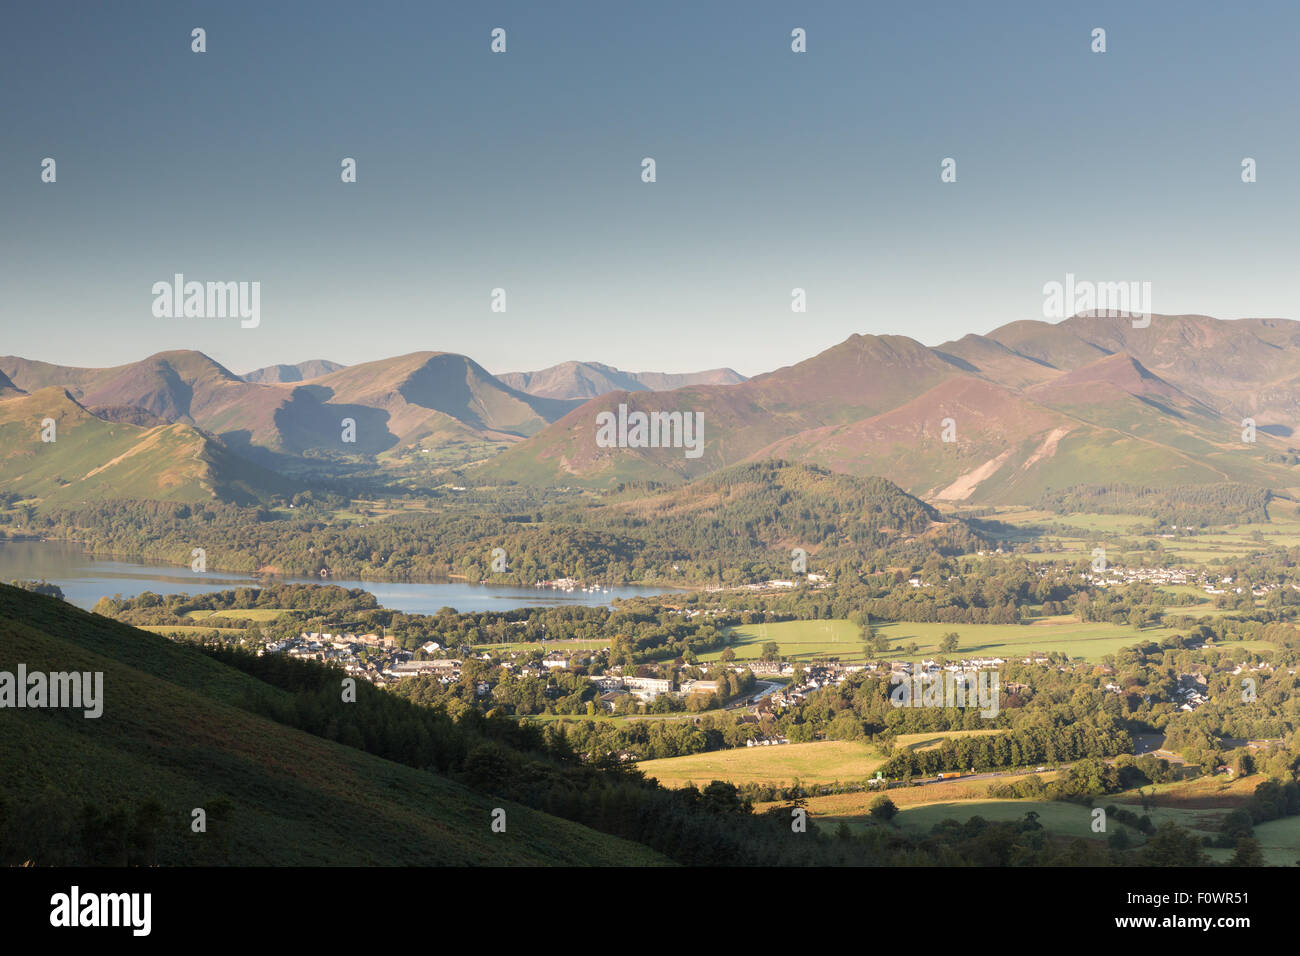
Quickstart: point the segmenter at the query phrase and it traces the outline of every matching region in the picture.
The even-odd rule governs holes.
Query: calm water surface
[[[89,610],[101,596],[133,597],[148,590],[162,595],[178,593],[195,594],[219,591],[259,583],[250,575],[223,571],[193,572],[187,567],[173,567],[93,558],[75,546],[62,543],[17,541],[0,543],[0,580],[41,579],[60,585],[68,602]],[[607,606],[616,598],[662,594],[669,589],[645,587],[602,588],[601,592],[565,592],[549,589],[459,582],[401,583],[286,577],[277,580],[304,583],[324,583],[370,591],[382,606],[407,613],[431,614],[446,606],[463,613],[523,607],[568,605]]]

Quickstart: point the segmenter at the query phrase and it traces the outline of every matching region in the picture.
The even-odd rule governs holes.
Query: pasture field
[[[1234,609],[1226,608],[1217,608],[1211,605],[1202,604],[1198,605],[1174,606],[1164,608],[1162,613],[1170,617],[1187,616],[1197,619],[1204,617],[1217,617],[1237,613]]]
[[[920,836],[945,819],[955,819],[963,822],[977,815],[992,822],[1019,822],[1032,810],[1038,814],[1038,822],[1053,835],[1102,841],[1121,828],[1125,829],[1133,844],[1145,842],[1146,837],[1136,829],[1114,820],[1108,821],[1106,834],[1092,831],[1092,810],[1079,804],[1063,801],[999,800],[933,803],[902,809],[894,821],[902,830]],[[1222,813],[1180,809],[1165,808],[1152,811],[1150,815],[1156,826],[1170,820],[1200,837],[1216,835]],[[1106,797],[1097,797],[1096,804],[1103,807],[1114,801]]]
[[[1214,603],[1210,595],[1194,585],[1178,584],[1180,585],[1165,585],[1156,589],[1161,593],[1184,599],[1186,607],[1195,606],[1213,607]]]
[[[895,805],[901,808],[941,803],[988,800],[990,787],[1019,778],[1033,771],[1027,773],[984,779],[961,778],[936,783],[869,790],[858,792],[808,797],[805,802],[811,816],[829,819],[833,825],[843,819],[851,825],[869,825],[867,819],[871,803],[882,793],[886,794]],[[1045,782],[1054,779],[1060,772],[1054,770],[1035,775]],[[756,804],[755,812],[761,812],[780,802]]]
[[[618,725],[626,723],[631,719],[650,719],[650,714],[643,718],[631,718],[626,715],[615,715],[607,713],[602,708],[598,708],[595,715],[545,714],[516,715],[519,722],[534,722],[545,725],[551,723],[567,721],[573,722],[590,721]],[[672,719],[681,715],[669,714],[671,715],[652,715],[656,719]],[[690,717],[699,716],[691,713]]]
[[[1204,564],[1216,558],[1239,558],[1263,548],[1288,548],[1300,546],[1300,518],[1292,504],[1275,501],[1269,507],[1270,522],[1258,524],[1234,524],[1198,532],[1190,536],[1159,537],[1137,531],[1152,525],[1150,516],[1135,514],[1068,513],[1063,515],[1022,507],[997,508],[993,519],[1015,527],[1019,532],[1012,540],[1032,540],[1039,537],[1060,542],[1061,548],[1032,555],[1030,560],[1069,560],[1090,559],[1092,547],[1109,539],[1112,547],[1122,538],[1139,544],[1151,539],[1158,541],[1166,554],[1185,564]],[[1123,564],[1123,552],[1112,555],[1112,564]],[[1054,524],[1068,529],[1060,534],[1046,530]]]
[[[1259,824],[1254,829],[1255,838],[1259,841],[1267,866],[1293,866],[1300,865],[1300,817],[1291,816]],[[1235,851],[1227,848],[1207,848],[1206,852],[1215,862],[1224,863],[1229,861]]]
[[[274,620],[284,614],[288,613],[288,609],[274,608],[255,608],[253,609],[226,609],[214,611],[208,610],[197,610],[188,612],[185,616],[190,619],[198,621],[219,618],[245,619],[262,622]]]
[[[1032,651],[1060,653],[1095,661],[1122,648],[1168,634],[1164,629],[1112,625],[1107,623],[1081,623],[1071,617],[1057,617],[1023,625],[954,624],[898,622],[875,625],[877,631],[890,639],[891,651],[883,655],[869,654],[870,659],[917,659],[937,655],[943,635],[953,631],[960,636],[956,656],[1000,656],[1008,658],[1025,657]],[[756,660],[761,656],[763,643],[776,641],[783,657],[804,662],[833,655],[847,661],[868,659],[856,626],[845,619],[743,625],[729,630],[737,660]],[[903,649],[909,642],[917,644],[917,654],[907,655]],[[721,650],[704,655],[703,660],[717,660],[721,655]]]
[[[930,803],[903,808],[893,823],[906,833],[921,837],[943,820],[954,819],[963,822],[978,815],[991,822],[1021,822],[1030,811],[1037,813],[1039,825],[1056,835],[1104,841],[1106,835],[1093,832],[1091,811],[1082,805],[1059,801],[1004,800],[967,800],[969,801]],[[1129,835],[1142,839],[1136,830],[1131,830]]]
[[[636,767],[668,788],[681,788],[692,782],[701,787],[714,780],[725,780],[734,784],[754,783],[778,785],[793,783],[796,779],[803,784],[825,784],[841,781],[858,780],[872,776],[886,759],[874,748],[867,744],[844,741],[817,741],[817,742],[741,748],[637,762]]]
[[[1214,617],[1238,612],[1233,608],[1221,608],[1216,606],[1212,597],[1197,587],[1189,585],[1161,586],[1158,591],[1180,600],[1179,604],[1163,608],[1161,613],[1167,617],[1185,615],[1198,618],[1203,616]],[[1262,604],[1262,601],[1255,601],[1256,605]]]
[[[243,628],[230,628],[195,625],[148,625],[139,627],[140,630],[162,635],[187,635],[206,634],[214,632],[224,636],[232,635],[237,636],[245,633]]]
[[[780,645],[782,655],[794,659],[808,659],[827,656],[863,659],[863,649],[858,627],[844,618],[746,625],[730,629],[731,642],[728,646],[735,652],[737,660],[758,660],[761,656],[763,643],[774,641]],[[700,656],[703,661],[719,660],[722,654],[720,649]]]
[[[1244,805],[1253,794],[1255,789],[1265,779],[1260,776],[1248,776],[1232,780],[1222,775],[1203,775],[1181,780],[1143,788],[1152,799],[1152,805],[1157,808],[1188,810],[1227,810]],[[1140,795],[1134,792],[1127,792],[1104,798],[1109,802],[1126,805],[1140,805]]]
[[[810,815],[822,826],[836,827],[841,820],[857,831],[877,825],[869,816],[870,804],[883,792],[901,809],[894,824],[916,834],[924,833],[943,819],[965,820],[977,815],[992,821],[1019,821],[1031,809],[1039,814],[1039,822],[1054,834],[1099,839],[1103,835],[1091,833],[1091,812],[1082,806],[1061,801],[1042,801],[990,799],[989,788],[1015,778],[1004,774],[997,778],[956,780],[884,790],[810,797],[805,802]],[[1217,836],[1224,816],[1247,801],[1263,778],[1254,776],[1231,780],[1223,776],[1203,776],[1144,788],[1151,799],[1150,816],[1155,825],[1171,821],[1201,837]],[[1290,866],[1300,862],[1300,816],[1263,823],[1255,830],[1269,865]],[[1140,794],[1131,792],[1095,797],[1096,806],[1116,805],[1142,815]],[[1214,862],[1225,862],[1232,856],[1232,849],[1205,848]],[[1046,782],[1058,776],[1058,770],[1037,775]],[[1129,827],[1129,835],[1137,845],[1145,838]],[[776,804],[764,803],[755,807],[758,813]]]
[[[1138,830],[1114,820],[1108,822],[1106,834],[1092,831],[1093,816],[1091,808],[1065,801],[999,800],[932,803],[902,809],[894,821],[900,828],[915,835],[922,835],[944,819],[955,819],[963,822],[977,815],[992,822],[1019,822],[1032,810],[1038,814],[1038,822],[1054,835],[1103,841],[1118,828],[1124,828],[1134,844],[1143,843],[1145,838]],[[1221,815],[1210,812],[1164,808],[1150,813],[1156,826],[1170,820],[1202,837],[1216,834]],[[1105,796],[1096,799],[1097,806],[1106,806],[1110,801]]]
[[[1132,514],[1108,514],[1076,512],[1058,516],[1049,514],[1047,522],[1054,522],[1091,533],[1104,535],[1111,534],[1122,535],[1129,534],[1131,529],[1139,526],[1152,524],[1150,518]]]
[[[539,650],[548,651],[600,650],[609,646],[609,640],[555,640],[553,641],[489,643],[473,645],[473,650],[477,653],[499,651],[524,651]]]
[[[872,776],[885,762],[884,756],[870,744],[847,741],[815,741],[817,742],[741,748],[639,762],[636,766],[668,787],[679,787],[691,782],[701,786],[715,779],[722,779],[736,784],[751,783],[786,784],[796,779],[808,785],[850,781]],[[898,735],[895,747],[927,750],[939,747],[945,737],[960,737],[1002,733],[998,728]],[[934,784],[938,789],[948,784]]]

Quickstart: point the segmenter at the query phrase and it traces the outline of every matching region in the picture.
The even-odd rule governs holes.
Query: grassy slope
[[[1135,844],[1145,840],[1138,832],[1112,820],[1105,835],[1092,832],[1090,810],[1069,802],[995,799],[988,797],[989,788],[1015,778],[1002,777],[981,780],[963,780],[890,789],[885,793],[903,811],[895,820],[896,827],[919,836],[944,819],[963,821],[977,815],[993,821],[1019,821],[1031,810],[1039,814],[1039,823],[1055,835],[1099,840],[1123,827]],[[1171,821],[1201,837],[1217,835],[1224,815],[1245,803],[1263,778],[1254,776],[1232,780],[1217,776],[1196,778],[1144,788],[1155,799],[1149,815],[1157,826]],[[810,797],[806,808],[823,826],[845,822],[855,831],[879,825],[869,817],[869,808],[880,792],[870,791]],[[1255,830],[1269,866],[1291,866],[1300,858],[1300,818],[1292,817],[1261,824]],[[1141,816],[1143,812],[1136,790],[1094,798],[1097,806],[1116,804]],[[1227,862],[1233,850],[1209,847],[1205,851],[1214,862]],[[1054,771],[1036,774],[1045,783],[1058,776]],[[756,809],[759,813],[776,804],[759,804]]]
[[[732,648],[740,661],[760,658],[764,642],[776,641],[783,656],[800,662],[830,656],[846,660],[905,659],[901,646],[916,642],[919,658],[937,654],[943,635],[952,631],[959,635],[958,651],[951,657],[982,656],[1024,657],[1031,651],[1057,652],[1092,660],[1161,635],[1161,630],[1143,630],[1104,623],[1081,623],[1070,618],[1026,625],[956,624],[900,622],[874,625],[879,633],[889,638],[894,649],[887,654],[865,654],[858,627],[842,618],[747,625],[731,629]],[[718,659],[722,649],[701,656],[705,660]]]
[[[198,503],[218,498],[247,504],[273,490],[288,490],[287,482],[235,456],[194,428],[179,423],[149,428],[103,420],[89,413],[62,390],[53,388],[0,401],[0,484],[7,490],[41,498],[43,506],[76,506],[86,502],[131,498]],[[41,440],[41,422],[50,417],[57,425],[57,441],[47,443]]]
[[[1300,861],[1300,817],[1286,817],[1257,825],[1254,830],[1255,838],[1259,841],[1267,866],[1296,866]],[[1210,848],[1205,852],[1216,862],[1226,862],[1232,857],[1234,850],[1226,848]]]
[[[244,864],[405,865],[652,864],[664,861],[647,849],[495,798],[479,795],[443,777],[398,765],[263,719],[237,706],[253,692],[268,693],[266,686],[193,650],[56,602],[0,585],[0,669],[13,671],[21,661],[31,670],[88,670],[105,672],[105,715],[94,721],[70,711],[0,709],[0,777],[10,798],[35,798],[47,789],[103,805],[157,798],[165,807],[166,821],[160,840],[160,861],[173,865],[203,860],[203,837],[189,832],[190,811],[222,796],[234,803],[227,859]],[[490,832],[490,811],[499,805],[507,809],[507,833]]]
[[[716,778],[737,784],[752,783],[789,784],[797,778],[806,785],[870,777],[886,760],[877,750],[867,744],[844,741],[819,741],[762,747],[747,747],[640,762],[636,765],[650,777],[654,777],[664,786],[675,788],[692,783],[703,786]]]
[[[717,778],[735,783],[789,784],[796,778],[808,786],[871,777],[886,760],[877,749],[867,743],[846,741],[816,741],[807,743],[747,747],[638,762],[637,767],[666,787],[677,788],[692,782],[702,786]],[[939,747],[944,739],[1002,733],[1002,730],[971,730],[898,735],[895,742],[898,748],[929,750]]]

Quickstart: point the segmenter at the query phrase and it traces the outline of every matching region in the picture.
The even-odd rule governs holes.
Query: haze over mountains
[[[743,376],[728,367],[691,373],[628,372],[600,363],[571,361],[537,371],[498,374],[496,378],[510,388],[539,397],[567,400],[591,398],[615,390],[668,390],[695,384],[733,384],[746,380]],[[311,360],[302,363],[272,365],[257,369],[240,376],[244,381],[262,384],[274,384],[306,381],[346,368],[342,364],[326,360]]]
[[[68,419],[79,431],[113,425],[97,467],[122,453],[115,443],[178,424],[198,450],[188,457],[223,472],[239,457],[279,470],[305,455],[386,464],[417,451],[459,449],[466,480],[603,486],[626,480],[686,481],[747,461],[781,458],[855,475],[884,475],[912,493],[933,500],[1003,503],[1029,502],[1047,489],[1120,481],[1190,484],[1235,481],[1286,492],[1300,485],[1290,449],[1300,425],[1300,322],[1272,319],[1219,320],[1204,316],[1153,316],[1150,327],[1134,329],[1130,319],[1080,315],[1059,323],[1023,321],[930,348],[905,336],[858,335],[796,364],[746,380],[727,368],[682,375],[628,373],[595,363],[571,362],[536,372],[493,376],[468,356],[421,351],[344,368],[322,361],[271,367],[240,377],[198,351],[167,352],[108,370],[69,368],[12,356],[0,358],[0,422],[29,430],[8,443],[4,461],[20,470],[45,408]],[[679,448],[599,447],[596,417],[622,405],[633,411],[702,414],[704,454],[692,459]],[[85,479],[94,455],[78,464],[52,466],[69,485]],[[218,474],[183,479],[214,490],[229,486]],[[1246,418],[1255,420],[1255,442],[1241,440]],[[355,441],[345,441],[345,419],[355,423]],[[62,450],[39,449],[51,462]]]
[[[539,396],[562,399],[591,398],[613,391],[663,391],[694,385],[718,385],[737,384],[746,378],[728,367],[692,373],[626,372],[601,363],[572,361],[534,372],[505,373],[497,377],[510,387]]]
[[[312,360],[294,364],[278,364],[257,369],[241,376],[243,380],[251,383],[270,384],[289,382],[299,382],[317,377],[344,368],[342,364],[326,360]]]

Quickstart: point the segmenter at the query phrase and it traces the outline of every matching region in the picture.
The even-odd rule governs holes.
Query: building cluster
[[[1199,670],[1188,673],[1179,673],[1178,684],[1173,693],[1174,701],[1182,711],[1193,711],[1209,701],[1208,682],[1205,676]],[[1222,663],[1212,669],[1217,673],[1225,673],[1235,677],[1273,676],[1275,665],[1266,661],[1257,661],[1253,663],[1238,663],[1231,666]],[[1295,676],[1297,668],[1283,668],[1289,676]]]
[[[601,693],[599,700],[608,710],[613,710],[615,703],[622,697],[630,695],[648,703],[662,695],[673,693],[673,682],[667,679],[627,676],[612,671],[603,675],[592,677],[591,681]]]
[[[1160,586],[1184,585],[1198,587],[1208,595],[1247,594],[1247,587],[1237,585],[1233,576],[1221,576],[1208,570],[1170,567],[1128,567],[1113,565],[1100,570],[1081,572],[1081,577],[1093,586],[1101,588],[1138,583]],[[1249,586],[1249,593],[1256,597],[1265,597],[1270,593],[1287,587],[1300,592],[1300,585],[1271,582]]]
[[[1192,711],[1209,701],[1208,684],[1204,676],[1199,673],[1185,673],[1178,676],[1178,684],[1173,693],[1175,703],[1179,704],[1179,709],[1185,711]]]
[[[619,700],[630,695],[644,702],[650,702],[665,694],[686,698],[695,695],[722,695],[726,693],[724,680],[716,678],[683,679],[674,690],[674,681],[667,679],[622,675],[617,667],[606,673],[590,679],[600,692],[599,702],[609,711],[613,711]],[[747,665],[743,664],[727,665],[726,670],[737,673],[743,672]],[[699,669],[707,674],[711,670],[710,665],[703,665]]]
[[[826,575],[813,572],[809,572],[800,579],[772,579],[767,581],[742,585],[716,586],[704,588],[702,593],[717,593],[726,591],[773,592],[791,590],[802,584],[807,584],[816,589],[822,589],[830,587],[832,583]]]
[[[571,578],[562,578],[551,580],[539,580],[535,582],[534,587],[539,589],[543,588],[563,591],[567,593],[578,591],[589,593],[599,593],[612,590],[612,588],[602,586],[598,584],[585,584],[579,580]]]
[[[457,683],[462,679],[463,660],[443,657],[416,660],[416,653],[401,649],[395,640],[374,635],[311,633],[303,632],[297,637],[269,643],[260,652],[285,654],[292,657],[337,664],[352,675],[380,685],[412,677],[433,677],[445,685]],[[619,700],[630,696],[647,703],[668,694],[684,697],[725,693],[725,681],[717,679],[686,679],[677,687],[673,679],[624,674],[618,666],[604,673],[589,678],[600,694],[597,702],[611,712]],[[531,652],[513,650],[498,665],[504,674],[529,678],[545,677],[554,672],[595,664],[595,656],[588,650],[577,650],[568,655],[554,650],[537,661]],[[739,663],[726,668],[738,672],[748,667],[775,675],[793,673],[793,665],[777,663],[758,665]],[[443,648],[436,642],[428,641],[417,650],[429,653],[439,652]],[[478,696],[489,696],[492,685],[482,680],[477,688]],[[488,662],[494,660],[494,654],[484,651],[474,655],[474,659]],[[700,670],[705,673],[722,665],[701,665]]]
[[[277,653],[296,658],[328,662],[340,665],[350,674],[383,684],[386,675],[396,666],[411,660],[413,656],[411,652],[403,650],[393,638],[374,634],[303,632],[297,637],[267,643],[260,653]]]
[[[1110,565],[1102,569],[1082,572],[1081,577],[1095,587],[1106,587],[1123,584],[1143,583],[1158,586],[1187,585],[1199,583],[1204,576],[1203,572],[1195,569],[1155,567],[1127,567],[1116,565]]]
[[[793,682],[759,702],[759,709],[779,711],[800,703],[810,694],[822,688],[841,685],[851,674],[863,672],[876,676],[893,678],[899,681],[916,677],[924,679],[938,679],[947,674],[957,675],[959,683],[964,675],[997,669],[1008,662],[1005,657],[974,657],[942,663],[932,659],[921,661],[919,666],[908,660],[870,661],[864,663],[816,662],[804,667],[805,677],[798,685]],[[1052,664],[1047,654],[1032,651],[1031,654],[1021,659],[1021,663],[1045,666]],[[1006,689],[1010,692],[1027,689],[1025,685],[1009,684]],[[793,673],[793,665],[784,662],[781,667],[789,667],[789,671],[781,670],[782,674]],[[758,668],[751,665],[756,676],[761,676]],[[1067,666],[1061,665],[1059,669],[1065,670]]]

